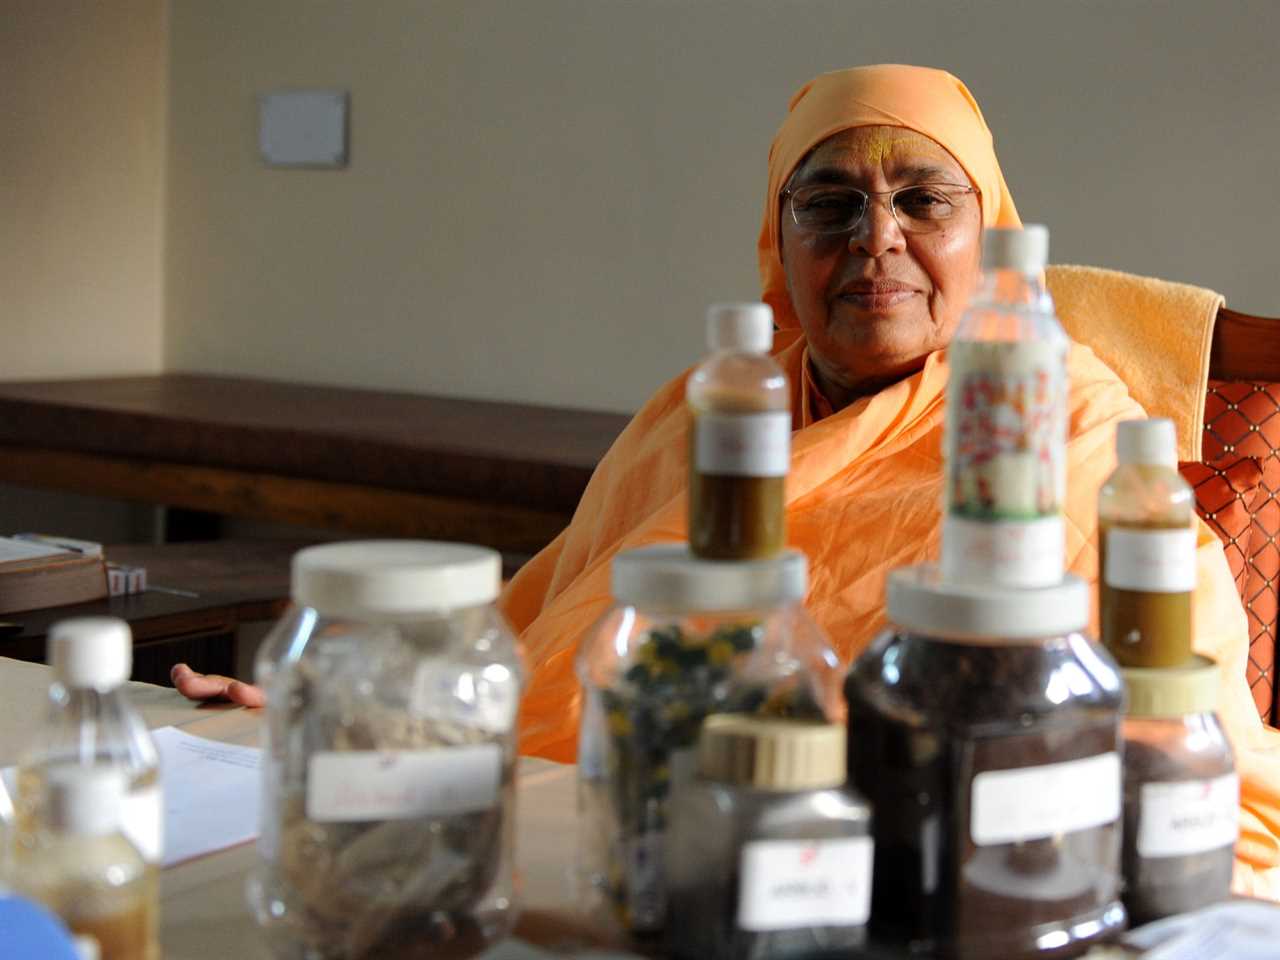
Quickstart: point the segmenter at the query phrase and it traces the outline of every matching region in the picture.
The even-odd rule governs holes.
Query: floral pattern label
[[[1066,383],[1064,345],[1041,341],[1006,341],[998,342],[954,342],[950,348],[950,382],[948,390],[946,443],[947,481],[947,512],[952,515],[981,521],[1031,521],[1058,515],[1065,495]]]

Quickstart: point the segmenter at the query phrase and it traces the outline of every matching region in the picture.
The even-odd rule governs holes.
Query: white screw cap
[[[107,691],[119,686],[129,679],[132,666],[132,638],[130,628],[125,621],[111,617],[87,617],[60,621],[51,627],[48,642],[48,660],[58,681],[69,687]]]
[[[1020,228],[988,228],[983,231],[982,270],[1011,269],[1026,274],[1037,274],[1044,270],[1048,262],[1049,236],[1048,228],[1041,224],[1027,224]]]
[[[709,307],[707,317],[707,343],[711,350],[736,350],[754,353],[766,353],[773,347],[773,311],[767,304],[758,302],[743,303],[717,303]]]
[[[1176,430],[1172,421],[1165,418],[1152,419],[1123,421],[1117,424],[1117,456],[1121,464],[1144,464],[1177,467]]]
[[[66,832],[84,836],[104,836],[119,830],[127,785],[125,772],[117,767],[68,765],[47,770],[45,787],[48,816],[52,826]]]

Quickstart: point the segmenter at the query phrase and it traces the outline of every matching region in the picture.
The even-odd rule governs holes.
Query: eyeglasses
[[[974,187],[945,183],[926,183],[907,186],[888,191],[866,191],[850,186],[835,184],[817,184],[784,190],[794,223],[803,231],[821,234],[839,234],[853,231],[865,217],[871,198],[888,198],[888,207],[903,233],[925,233],[938,230],[967,204],[969,195],[977,193]]]

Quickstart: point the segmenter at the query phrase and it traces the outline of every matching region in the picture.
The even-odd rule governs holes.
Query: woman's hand
[[[225,700],[247,707],[264,707],[267,699],[259,687],[221,675],[197,673],[183,662],[174,666],[171,671],[171,680],[180,693],[189,699],[198,701]]]

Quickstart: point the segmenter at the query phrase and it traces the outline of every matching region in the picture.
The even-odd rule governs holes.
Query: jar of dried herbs
[[[704,723],[699,743],[698,777],[672,798],[666,856],[670,903],[668,950],[681,960],[802,960],[817,951],[847,950],[864,946],[870,903],[873,854],[870,807],[846,785],[845,728],[826,722],[765,719],[747,715],[712,715]]]
[[[579,741],[579,871],[584,909],[607,927],[641,937],[661,934],[668,908],[663,854],[670,796],[697,771],[696,748],[703,721],[709,713],[732,712],[779,718],[842,719],[838,662],[824,636],[801,606],[808,585],[805,556],[792,550],[768,559],[728,562],[693,558],[686,544],[664,544],[618,554],[611,569],[615,605],[581,646],[577,666],[584,696]]]
[[[890,626],[854,663],[847,680],[850,780],[874,809],[875,868],[870,931],[873,940],[899,951],[963,960],[1074,957],[1124,925],[1126,915],[1120,900],[1122,682],[1108,653],[1081,633],[1090,618],[1088,585],[1072,576],[1052,587],[1014,589],[946,584],[931,567],[891,572],[887,593]]]
[[[1188,666],[1167,668],[1125,668],[1121,671],[1130,696],[1124,723],[1124,900],[1133,923],[1142,923],[1205,906],[1229,897],[1238,827],[1239,784],[1229,743],[1215,714],[1220,679],[1218,665],[1199,655]]]
[[[512,873],[515,730],[522,671],[511,632],[492,605],[500,587],[500,557],[491,549],[407,540],[322,545],[299,552],[292,563],[292,607],[262,646],[256,677],[267,693],[258,865],[249,882],[249,895],[274,957],[313,960],[382,960],[473,955],[509,930],[514,919]]]

